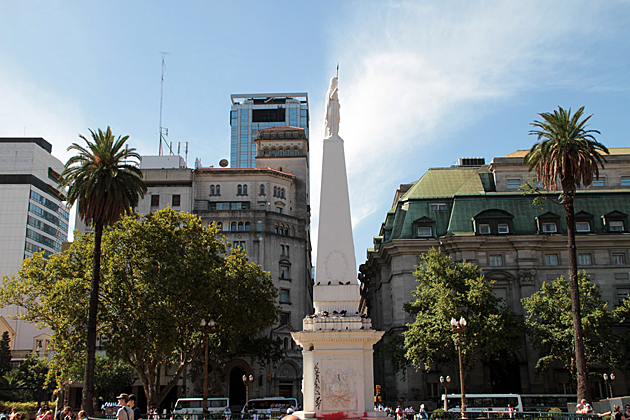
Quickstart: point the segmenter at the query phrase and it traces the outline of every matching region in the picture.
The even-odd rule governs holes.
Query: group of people
[[[142,420],[142,415],[140,409],[136,405],[136,396],[123,393],[116,397],[120,406],[117,412],[116,417],[117,420]]]
[[[428,420],[429,416],[424,404],[421,404],[417,412],[416,412],[412,406],[409,406],[403,409],[399,404],[395,410],[391,407],[385,407],[381,404],[374,407],[375,412],[376,411],[386,412],[388,417],[396,417],[396,420]]]
[[[613,406],[613,410],[610,411],[605,413],[599,414],[597,415],[600,417],[610,416],[610,420],[630,420],[630,405],[626,405],[625,407],[625,411],[621,414],[620,406],[616,404]]]

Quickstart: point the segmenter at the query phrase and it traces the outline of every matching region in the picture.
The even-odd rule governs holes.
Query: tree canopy
[[[141,218],[136,215],[126,217],[103,232],[102,285],[99,296],[98,332],[103,347],[110,357],[121,360],[132,366],[142,382],[150,405],[157,405],[178,381],[185,367],[189,365],[202,344],[201,319],[215,319],[216,326],[211,338],[211,347],[219,354],[234,354],[243,340],[276,323],[280,311],[276,305],[277,291],[269,274],[257,265],[247,262],[245,253],[235,250],[228,254],[225,239],[220,237],[216,225],[204,226],[198,217],[165,209]],[[85,329],[92,249],[94,236],[90,233],[78,236],[68,251],[52,255],[48,261],[37,255],[25,260],[17,275],[6,280],[0,294],[2,304],[14,303],[25,308],[24,318],[52,328],[54,349],[53,370],[62,380],[67,379],[72,362],[85,352]],[[175,368],[175,373],[164,388],[160,388],[159,377],[160,367],[171,365]]]
[[[405,304],[404,308],[415,320],[403,334],[406,360],[410,361],[418,369],[422,368],[428,370],[435,364],[453,363],[457,358],[457,348],[450,322],[452,318],[464,317],[467,321],[467,326],[463,336],[465,343],[462,348],[466,370],[470,369],[481,355],[489,356],[501,354],[514,355],[521,345],[520,326],[504,301],[493,293],[494,282],[485,278],[478,267],[468,262],[453,262],[451,258],[436,249],[432,249],[422,256],[423,264],[419,266],[414,274],[419,285],[413,293],[415,300]]]
[[[526,326],[532,345],[540,350],[540,356],[536,366],[539,369],[545,369],[554,361],[560,362],[571,374],[573,379],[577,379],[576,355],[574,349],[574,340],[573,321],[571,311],[571,299],[568,281],[563,275],[549,283],[543,283],[539,291],[521,301],[527,312],[526,319]],[[587,367],[598,365],[610,367],[618,367],[621,360],[618,337],[612,332],[612,314],[597,287],[590,282],[587,272],[579,272],[580,309],[584,334],[584,342]]]

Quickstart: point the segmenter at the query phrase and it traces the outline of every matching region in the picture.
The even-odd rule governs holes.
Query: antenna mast
[[[165,64],[165,55],[171,55],[167,52],[160,52],[162,56],[162,62],[161,85],[161,92],[160,105],[159,128],[159,155],[162,156],[162,144],[165,140],[163,136],[168,135],[168,129],[163,129],[162,124],[163,95],[164,74]]]

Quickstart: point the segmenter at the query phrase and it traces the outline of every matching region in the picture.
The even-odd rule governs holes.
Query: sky
[[[324,104],[328,84],[339,62],[340,136],[344,138],[357,265],[363,263],[399,185],[417,181],[430,167],[450,167],[461,157],[495,157],[531,147],[537,139],[527,134],[539,113],[584,106],[587,115],[593,114],[590,128],[600,130],[598,140],[609,147],[629,147],[626,122],[630,113],[630,1],[470,1],[223,1],[22,1],[0,0],[0,137],[43,137],[53,145],[53,154],[64,163],[70,156],[66,148],[92,129],[111,127],[115,134],[130,135],[129,143],[143,155],[157,155],[159,143],[160,94],[163,51],[165,59],[162,126],[168,128],[168,141],[188,143],[188,166],[200,158],[204,166],[217,166],[220,159],[229,158],[229,125],[230,93],[309,92],[310,140],[312,235],[316,251],[320,189]]]

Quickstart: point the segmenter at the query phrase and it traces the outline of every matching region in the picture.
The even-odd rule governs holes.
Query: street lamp
[[[462,346],[465,344],[462,340],[461,334],[465,331],[467,323],[464,317],[461,317],[459,321],[454,318],[451,319],[452,332],[457,333],[457,342],[459,357],[460,382],[461,390],[461,411],[462,419],[466,419],[466,408],[465,387],[463,366],[462,359]]]
[[[254,379],[253,375],[249,375],[249,377],[248,377],[245,375],[243,375],[242,378],[244,384],[246,388],[246,406],[249,402],[249,384],[252,383]],[[249,379],[249,383],[248,382]]]
[[[441,384],[444,388],[444,411],[448,413],[448,396],[447,389],[450,384],[451,380],[450,375],[445,378],[442,376],[440,376],[440,382]]]
[[[211,320],[206,322],[206,320],[202,318],[201,325],[201,329],[204,334],[205,340],[205,349],[204,372],[204,381],[203,394],[202,411],[204,415],[208,414],[207,402],[208,394],[207,396],[208,390],[207,380],[208,376],[208,360],[209,338],[209,333],[213,332],[215,326],[215,322],[212,318]]]
[[[614,373],[611,373],[610,376],[608,374],[604,373],[603,376],[604,380],[606,383],[608,387],[609,391],[609,398],[614,398],[613,396],[612,381],[616,380],[615,379],[615,377]]]

